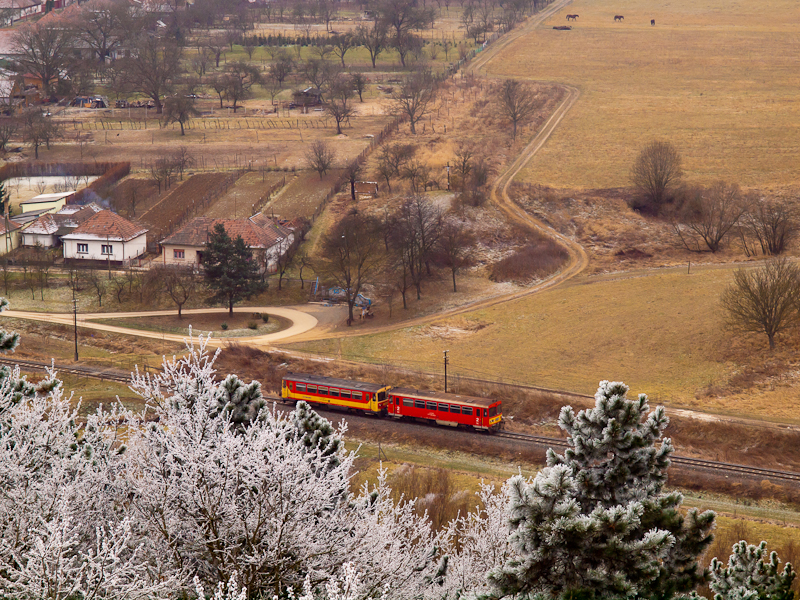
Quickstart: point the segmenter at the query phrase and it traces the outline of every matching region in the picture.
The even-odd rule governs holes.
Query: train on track
[[[364,413],[401,419],[419,419],[447,426],[468,428],[490,432],[498,431],[502,426],[502,402],[498,400],[432,391],[423,391],[405,387],[401,387],[301,373],[288,373],[282,380],[281,396],[284,400],[293,401],[303,400],[310,403],[341,407]]]

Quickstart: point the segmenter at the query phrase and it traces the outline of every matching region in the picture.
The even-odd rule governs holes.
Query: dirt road
[[[282,307],[241,307],[234,309],[234,312],[254,313],[267,313],[272,316],[277,316],[291,321],[292,325],[287,329],[266,335],[230,338],[210,338],[209,346],[221,346],[234,341],[255,346],[268,346],[279,340],[300,335],[317,327],[318,320],[310,314],[298,310]],[[157,311],[107,313],[85,313],[77,315],[77,325],[83,328],[181,343],[186,339],[187,335],[149,331],[93,322],[99,320],[118,318],[133,318],[177,315],[177,309]],[[34,320],[70,326],[74,324],[72,313],[47,313],[9,310],[2,313],[2,317]],[[207,308],[205,309],[189,309],[182,311],[184,315],[203,313],[227,313],[227,308]]]

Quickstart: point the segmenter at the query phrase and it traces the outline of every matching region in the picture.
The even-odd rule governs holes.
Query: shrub
[[[536,277],[541,277],[556,271],[567,257],[566,251],[554,241],[544,238],[529,243],[518,249],[512,254],[494,264],[491,269],[490,279],[497,282],[511,281],[524,282]]]
[[[261,318],[264,323],[267,323],[269,320],[269,314],[267,313],[261,313]]]
[[[221,329],[224,331],[228,329],[228,324],[226,323],[222,323],[221,325]]]
[[[252,321],[247,324],[247,327],[252,330],[257,330],[258,328],[258,323],[254,321]]]

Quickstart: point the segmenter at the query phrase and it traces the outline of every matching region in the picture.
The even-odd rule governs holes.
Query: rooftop
[[[70,234],[62,236],[66,239],[105,239],[117,241],[128,241],[145,234],[148,230],[124,218],[109,210],[101,210],[91,216],[81,224]]]

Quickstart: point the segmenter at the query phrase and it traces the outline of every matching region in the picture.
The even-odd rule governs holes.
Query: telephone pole
[[[447,392],[447,367],[449,363],[448,352],[450,351],[447,350],[443,351],[444,357],[444,390],[446,394]]]
[[[77,363],[79,359],[78,350],[78,345],[77,322],[77,310],[78,300],[74,296],[74,286],[73,289],[73,302],[74,324],[74,359]]]

